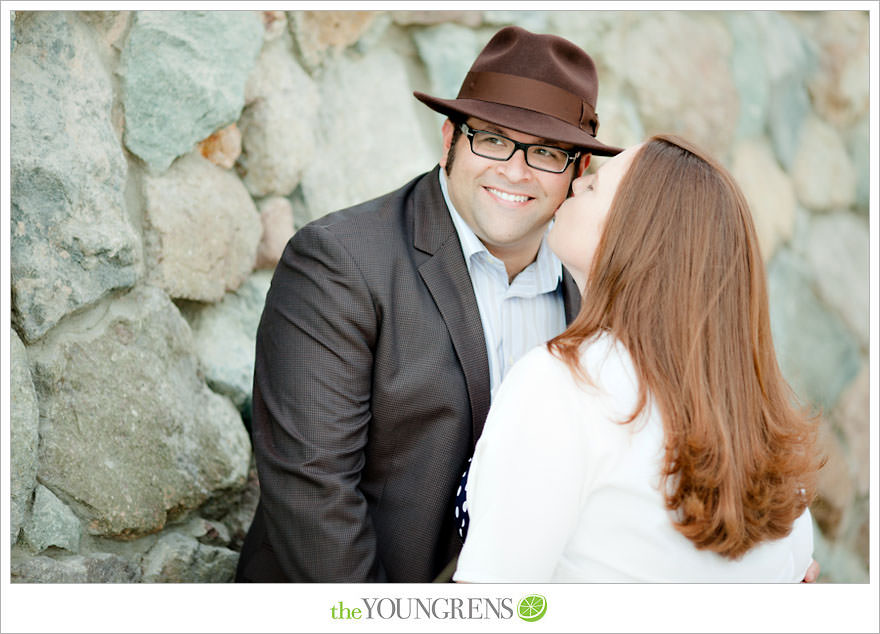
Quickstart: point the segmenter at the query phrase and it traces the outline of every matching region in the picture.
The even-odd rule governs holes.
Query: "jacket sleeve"
[[[312,224],[300,230],[288,244],[275,271],[257,335],[254,383],[253,442],[269,542],[283,571],[292,582],[347,582],[384,581],[385,574],[377,555],[376,538],[364,495],[359,487],[371,414],[370,410],[373,352],[378,322],[371,294],[357,264],[336,237],[323,227]]]

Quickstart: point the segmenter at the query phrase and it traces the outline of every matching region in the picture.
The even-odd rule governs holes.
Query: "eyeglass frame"
[[[554,174],[561,174],[565,172],[571,164],[581,157],[581,151],[579,150],[572,155],[571,151],[544,143],[524,143],[516,141],[502,134],[493,131],[470,128],[465,122],[460,123],[460,131],[468,138],[471,151],[474,155],[491,160],[502,161],[509,161],[518,150],[522,150],[526,164],[532,168],[541,171]],[[483,133],[502,138],[514,144],[513,149],[507,158],[503,159],[484,155],[476,152],[473,147],[473,141],[476,133]],[[541,147],[550,148],[564,153],[567,159],[563,168],[558,171],[554,171],[532,165],[528,159],[528,149],[532,147]]]

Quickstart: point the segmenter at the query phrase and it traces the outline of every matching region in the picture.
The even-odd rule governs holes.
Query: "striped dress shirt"
[[[442,192],[460,241],[462,250],[470,275],[481,317],[488,355],[492,398],[506,374],[516,361],[527,352],[562,332],[566,327],[562,288],[562,263],[547,245],[546,234],[542,240],[536,259],[510,282],[503,261],[491,254],[456,210],[448,194],[445,172],[441,167],[439,171]]]

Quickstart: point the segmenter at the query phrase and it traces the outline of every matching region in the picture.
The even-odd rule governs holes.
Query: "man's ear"
[[[579,158],[576,169],[576,177],[582,176],[585,171],[588,167],[590,163],[592,155],[589,152]]]
[[[441,127],[442,143],[442,151],[439,163],[440,167],[445,168],[449,151],[450,150],[454,129],[452,122],[448,119],[446,119]]]

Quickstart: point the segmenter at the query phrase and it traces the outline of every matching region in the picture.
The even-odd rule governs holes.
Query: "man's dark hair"
[[[453,127],[453,133],[449,150],[448,151],[445,169],[447,175],[451,175],[451,168],[454,161],[455,153],[455,146],[462,133],[460,125],[464,122],[464,119],[449,117],[447,118]]]

